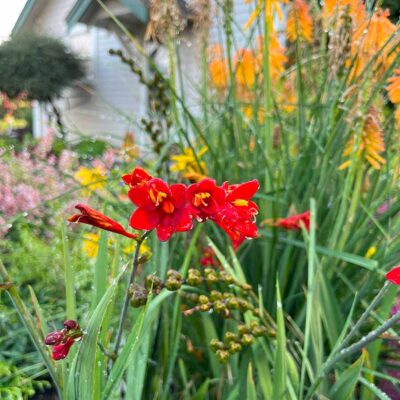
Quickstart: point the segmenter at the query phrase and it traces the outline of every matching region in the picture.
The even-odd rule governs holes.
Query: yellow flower
[[[388,79],[389,84],[386,88],[390,101],[395,104],[400,104],[400,69],[395,69],[394,71],[394,75]]]
[[[125,156],[127,162],[138,157],[138,150],[136,145],[135,143],[135,139],[133,133],[129,132],[125,135],[123,142],[123,143],[120,149],[123,156]]]
[[[141,256],[145,254],[149,254],[149,258],[152,254],[150,247],[144,242],[141,245],[139,252],[140,257]],[[136,243],[132,242],[133,243],[128,246],[124,247],[123,250],[124,254],[128,255],[132,255],[135,251],[136,247]]]
[[[95,190],[101,189],[105,186],[106,180],[106,173],[105,169],[99,166],[92,168],[88,168],[81,166],[78,170],[74,175],[74,178],[83,186],[83,191],[86,195],[90,195]]]
[[[365,255],[366,256],[364,257],[369,259],[373,257],[377,251],[377,248],[374,246],[370,246],[372,247],[369,247]]]
[[[197,154],[197,160],[193,151],[191,148],[184,148],[182,154],[171,156],[171,160],[175,162],[170,167],[171,172],[177,172],[182,173],[185,178],[191,180],[199,180],[205,177],[207,173],[206,164],[199,159],[207,152],[208,148],[204,145]]]
[[[83,236],[83,242],[82,247],[83,251],[87,254],[88,257],[93,258],[97,257],[99,245],[99,241],[100,237],[98,234],[90,233],[85,233]]]
[[[386,164],[386,161],[380,154],[385,151],[385,146],[379,119],[377,111],[374,107],[370,107],[364,123],[362,134],[359,146],[356,150],[356,156],[363,156],[375,170],[380,170],[382,165]],[[354,136],[346,144],[343,156],[347,157],[352,154],[355,143]],[[341,170],[347,168],[352,163],[349,159],[338,168]]]
[[[292,42],[296,41],[300,37],[309,42],[312,43],[313,39],[313,23],[312,18],[310,14],[310,9],[308,4],[303,0],[294,0],[290,10],[289,10],[286,27],[286,32],[288,40]]]
[[[394,24],[389,19],[389,10],[378,9],[373,15],[370,20],[366,19],[356,28],[352,40],[351,54],[355,58],[352,73],[353,78],[358,76],[366,65],[379,53],[374,63],[380,68],[381,73],[391,65],[399,50],[393,51],[394,45],[400,41],[400,32]],[[349,65],[353,60],[348,60]],[[388,42],[392,37],[392,41]]]
[[[252,120],[254,117],[254,109],[253,105],[245,105],[242,109],[242,111],[244,115],[248,120]],[[264,124],[265,120],[265,111],[264,107],[260,106],[259,107],[257,111],[257,117],[258,121],[260,124]],[[254,150],[254,145],[253,148]]]

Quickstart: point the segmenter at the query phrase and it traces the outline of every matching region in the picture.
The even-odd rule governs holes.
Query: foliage
[[[20,34],[5,42],[0,47],[0,91],[5,92],[9,97],[14,98],[24,93],[28,98],[46,102],[60,96],[63,89],[69,86],[75,81],[83,77],[84,73],[83,64],[63,43],[56,39],[35,34],[30,33],[28,34]]]

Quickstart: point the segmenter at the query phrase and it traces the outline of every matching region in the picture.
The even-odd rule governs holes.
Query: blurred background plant
[[[301,1],[264,1],[247,6],[254,11],[245,26],[236,27],[231,2],[211,3],[211,12],[221,18],[220,43],[208,43],[209,21],[196,13],[202,24],[202,76],[198,86],[201,113],[190,113],[180,81],[185,69],[177,56],[184,24],[179,3],[153,3],[148,34],[167,45],[170,75],[162,74],[149,56],[151,74],[141,70],[128,55],[112,50],[150,90],[153,106],[140,124],[147,148],[137,145],[130,133],[119,147],[88,139],[59,147],[50,135],[37,144],[28,144],[28,151],[3,147],[0,162],[1,257],[44,335],[67,319],[76,317],[90,338],[56,366],[66,398],[151,398],[229,399],[239,397],[250,399],[356,398],[365,400],[399,396],[399,377],[392,371],[397,365],[397,337],[394,330],[334,365],[331,372],[319,378],[324,366],[336,353],[345,336],[366,309],[383,284],[385,272],[400,261],[399,150],[399,26],[395,16],[397,3],[386,3],[392,14],[361,1],[328,0],[322,5]],[[167,243],[159,243],[153,235],[145,242],[152,254],[149,261],[139,266],[140,283],[149,275],[157,276],[165,286],[178,280],[180,291],[162,289],[143,309],[130,309],[122,350],[126,361],[106,379],[108,352],[114,342],[124,284],[118,284],[121,272],[134,251],[128,239],[115,238],[87,227],[63,226],[72,204],[83,200],[126,225],[132,209],[119,176],[139,164],[171,181],[190,183],[207,176],[223,181],[238,182],[257,178],[262,185],[258,196],[260,237],[246,243],[234,254],[226,237],[214,226],[201,226],[190,235],[181,233]],[[6,297],[2,295],[2,359],[7,368],[37,366],[31,376],[44,378],[45,370]],[[353,334],[360,340],[389,317],[398,292],[390,286],[378,307],[370,310],[363,326]],[[311,229],[285,229],[279,220],[311,210]],[[269,316],[270,335],[254,340],[254,310]],[[248,300],[250,305],[228,313],[220,312],[231,297]],[[235,282],[251,286],[250,299],[245,298],[224,274],[229,274]],[[146,304],[152,285],[132,292]],[[286,16],[283,29],[276,29],[279,11]],[[69,368],[69,380],[61,369]],[[315,394],[310,391],[319,379]],[[164,23],[171,17],[175,24]]]

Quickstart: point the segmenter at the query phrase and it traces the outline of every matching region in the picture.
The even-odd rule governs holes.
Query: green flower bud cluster
[[[226,331],[223,342],[217,339],[212,339],[210,342],[210,347],[213,352],[214,351],[219,362],[224,363],[228,361],[231,355],[240,352],[245,347],[252,345],[254,342],[255,338],[267,335],[268,331],[266,327],[255,320],[252,320],[249,325],[243,324],[238,324],[238,334],[231,331]]]

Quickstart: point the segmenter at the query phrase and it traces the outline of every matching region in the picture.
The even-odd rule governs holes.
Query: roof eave
[[[12,27],[11,36],[12,36],[18,33],[21,29],[25,23],[28,17],[37,1],[38,0],[27,0],[24,7],[21,12],[13,28]]]

